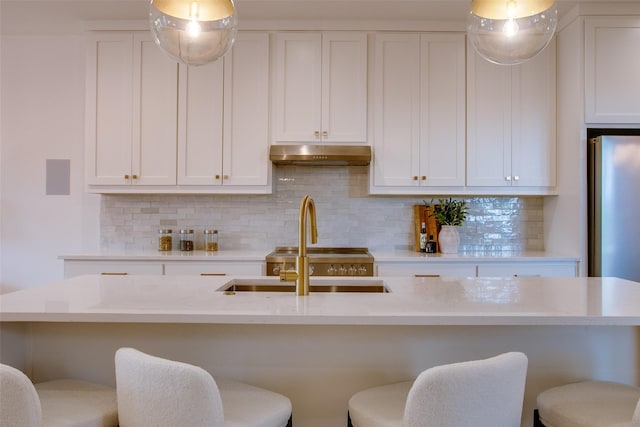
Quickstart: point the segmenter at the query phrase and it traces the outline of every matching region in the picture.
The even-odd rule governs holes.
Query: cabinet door
[[[408,187],[418,184],[420,161],[419,148],[420,126],[420,43],[419,36],[415,34],[382,34],[376,34],[375,46],[373,104],[374,112],[374,150],[372,182],[373,187]]]
[[[274,122],[273,129],[275,142],[311,142],[318,141],[320,136],[321,116],[321,82],[322,64],[321,57],[321,33],[295,32],[289,33],[279,33],[275,35],[275,69]]]
[[[148,32],[100,32],[90,36],[87,60],[86,167],[88,185],[106,186],[139,185],[176,185],[177,85],[178,81],[178,64],[169,58],[156,46]]]
[[[64,277],[67,278],[88,274],[111,275],[163,275],[163,264],[159,262],[143,261],[90,261],[64,260]]]
[[[367,37],[366,33],[340,32],[328,32],[322,34],[322,102],[320,138],[326,142],[367,143]]]
[[[585,43],[585,110],[586,116],[585,121],[589,123],[640,123],[640,55],[640,17],[590,17],[585,19],[586,38]]]
[[[465,76],[466,72],[465,49],[465,36],[461,34],[450,35],[436,34],[423,34],[421,38],[421,64],[420,141],[419,145],[420,155],[419,181],[421,186],[463,186],[465,182],[465,123],[466,93]]]
[[[225,56],[224,131],[223,160],[223,185],[261,187],[270,192],[270,179],[271,163],[269,159],[269,68],[269,35],[265,33],[240,33],[231,52]]]
[[[556,47],[554,39],[542,52],[532,59],[512,68],[512,126],[511,149],[511,186],[516,187],[528,186],[533,187],[555,187],[556,183]]]
[[[88,185],[121,185],[130,183],[124,175],[131,176],[132,117],[133,71],[133,47],[131,33],[107,33],[99,32],[88,35],[86,54],[86,103],[85,126],[85,157],[86,181]]]
[[[480,57],[471,46],[468,46],[467,101],[467,185],[472,187],[479,186],[488,186],[499,187],[510,186],[511,176],[511,67],[498,65],[489,62]]]
[[[478,264],[478,276],[481,277],[528,277],[575,277],[577,270],[576,262],[506,262],[498,264],[486,263]]]
[[[165,275],[171,276],[184,275],[217,276],[259,276],[263,275],[264,263],[260,262],[227,262],[223,261],[215,262],[196,262],[180,261],[178,262],[169,262],[165,263]]]
[[[446,263],[440,262],[426,261],[421,263],[413,262],[396,262],[380,264],[377,265],[377,276],[388,277],[476,277],[476,265],[472,263]]]
[[[223,59],[212,63],[196,67],[181,65],[180,72],[179,128],[178,147],[178,185],[222,185],[223,100]]]
[[[133,85],[134,97],[133,122],[132,174],[138,176],[132,183],[142,185],[176,185],[176,164],[178,89],[178,63],[170,58],[158,48],[148,32],[134,34],[134,74]]]

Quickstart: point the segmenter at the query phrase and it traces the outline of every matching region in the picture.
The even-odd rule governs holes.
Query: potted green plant
[[[438,204],[434,204],[433,215],[441,226],[438,236],[440,252],[445,253],[457,253],[460,242],[458,227],[462,226],[466,219],[468,208],[465,200],[455,200],[451,197],[448,199],[438,199]]]

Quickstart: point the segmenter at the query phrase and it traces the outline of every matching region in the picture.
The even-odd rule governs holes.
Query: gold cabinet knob
[[[328,131],[323,131],[322,134],[323,137],[327,137],[328,135]]]
[[[316,138],[320,136],[320,133],[317,129],[315,132],[314,130],[314,135]]]
[[[230,179],[229,178],[229,175],[223,175],[223,179],[226,180]]]
[[[132,174],[132,179],[136,180],[137,178],[138,180],[138,177],[135,173],[133,176]]]
[[[416,181],[418,180],[418,176],[413,176],[413,180]]]
[[[129,175],[127,174],[125,174],[124,177],[125,180],[128,180],[129,179]]]
[[[220,175],[218,174],[216,174],[215,177],[216,180],[219,180],[220,179]]]
[[[421,176],[421,180],[425,181],[426,180],[426,176]]]

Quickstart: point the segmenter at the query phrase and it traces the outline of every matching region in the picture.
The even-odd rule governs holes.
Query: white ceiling
[[[239,21],[246,20],[374,20],[451,21],[464,22],[471,0],[235,0]],[[62,32],[75,31],[84,28],[83,21],[104,20],[146,20],[149,0],[0,0],[0,24],[2,33]],[[602,1],[604,0],[558,0],[558,6],[561,15],[578,3]],[[616,0],[615,3],[638,3],[639,0]]]

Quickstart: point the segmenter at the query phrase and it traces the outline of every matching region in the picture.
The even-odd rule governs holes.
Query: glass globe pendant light
[[[557,25],[557,8],[554,0],[472,0],[470,12],[468,18],[467,34],[475,50],[485,59],[496,64],[509,65],[521,63],[534,57],[548,45],[554,35]]]
[[[191,65],[202,65],[216,60],[224,55],[231,47],[235,40],[237,32],[237,18],[233,0],[151,0],[149,15],[151,31],[156,44],[169,55],[179,61]]]

